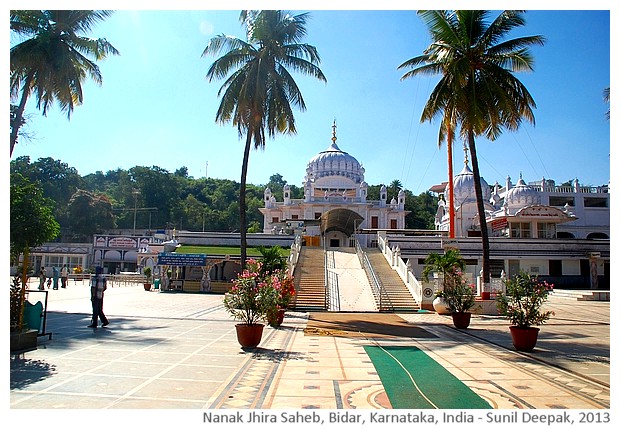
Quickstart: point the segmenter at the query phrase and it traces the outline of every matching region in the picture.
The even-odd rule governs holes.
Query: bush
[[[551,311],[542,311],[542,306],[547,300],[549,291],[553,289],[553,285],[545,281],[541,282],[535,277],[525,272],[521,272],[513,278],[505,281],[506,291],[498,293],[497,302],[498,313],[508,319],[512,325],[523,328],[540,325],[546,322],[554,313]]]

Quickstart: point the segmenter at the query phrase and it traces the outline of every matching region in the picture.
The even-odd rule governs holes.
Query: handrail
[[[365,251],[363,251],[358,241],[356,239],[355,241],[356,255],[357,253],[359,260],[366,273],[373,291],[378,298],[379,299],[378,306],[379,311],[393,311],[394,309],[388,294],[386,293],[381,281],[380,280],[371,264]]]
[[[338,276],[336,272],[329,270],[335,268],[335,261],[334,252],[326,252],[326,256],[325,261],[327,284],[326,293],[328,296],[328,304],[326,308],[330,311],[340,311],[340,302],[339,289]]]
[[[328,310],[330,306],[329,286],[329,282],[327,264],[327,252],[324,245],[324,286],[325,290],[324,299],[324,308]]]

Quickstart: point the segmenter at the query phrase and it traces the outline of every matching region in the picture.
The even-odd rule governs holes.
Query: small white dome
[[[532,187],[526,184],[521,176],[516,185],[510,189],[506,194],[504,204],[512,208],[519,208],[531,205],[541,204],[541,196],[539,192]]]

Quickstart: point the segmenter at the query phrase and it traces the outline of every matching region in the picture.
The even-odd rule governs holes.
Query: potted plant
[[[267,314],[267,320],[270,326],[274,327],[278,327],[283,323],[285,312],[292,299],[295,294],[295,289],[293,277],[288,275],[285,270],[278,270],[270,275],[265,281],[269,282],[274,291],[275,295],[274,301],[276,305],[269,308]]]
[[[422,273],[423,280],[428,281],[431,273],[435,273],[441,277],[441,289],[436,292],[436,297],[433,303],[435,310],[438,314],[446,314],[459,313],[453,316],[453,323],[458,327],[468,327],[471,317],[469,310],[473,307],[475,300],[471,287],[465,283],[462,273],[466,266],[465,261],[460,254],[459,250],[455,248],[447,248],[443,254],[430,253],[425,260],[425,267]]]
[[[19,354],[37,349],[38,327],[31,327],[25,317],[25,308],[28,301],[21,299],[23,290],[20,275],[16,274],[13,279],[10,289],[10,353]]]
[[[469,326],[471,319],[471,314],[470,310],[475,306],[475,297],[473,285],[467,283],[463,273],[460,271],[456,271],[449,275],[450,278],[444,290],[444,297],[452,316],[454,326],[459,329],[464,329]]]
[[[259,275],[260,281],[266,282],[273,288],[275,305],[269,308],[267,314],[267,321],[271,327],[278,327],[282,324],[286,310],[295,292],[293,277],[288,275],[286,258],[282,254],[282,248],[276,245],[271,247],[259,246],[258,249],[262,257],[260,262]]]
[[[266,318],[269,311],[276,306],[276,292],[270,283],[263,281],[260,277],[260,263],[250,258],[247,263],[247,268],[238,274],[237,278],[233,280],[233,285],[224,298],[224,308],[239,322],[236,326],[237,338],[243,349],[254,349],[260,343],[264,326],[261,322]]]
[[[146,281],[144,284],[144,288],[146,291],[150,291],[151,287],[151,277],[152,271],[151,267],[146,267],[143,269],[143,273],[146,277]]]
[[[549,292],[554,286],[544,281],[539,281],[537,277],[522,271],[513,278],[505,281],[506,292],[499,292],[497,298],[498,313],[508,319],[511,324],[510,329],[514,347],[520,351],[529,351],[533,350],[537,342],[539,330],[536,326],[544,324],[554,313],[550,311],[543,311],[542,307],[547,300]]]

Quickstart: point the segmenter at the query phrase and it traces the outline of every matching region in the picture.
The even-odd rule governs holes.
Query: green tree
[[[55,100],[61,108],[70,117],[75,105],[83,103],[82,83],[88,75],[99,85],[102,81],[100,70],[93,60],[103,60],[109,55],[117,55],[118,51],[104,38],[94,39],[85,36],[96,23],[104,20],[111,15],[111,11],[73,10],[12,10],[10,14],[10,29],[25,40],[10,48],[10,87],[11,99],[19,99],[10,136],[10,154],[12,155],[22,121],[27,100],[31,93],[35,93],[37,100],[37,106],[45,116],[48,109]]]
[[[67,209],[68,204],[71,197],[77,190],[84,187],[84,181],[76,169],[61,161],[50,157],[40,158],[35,162],[31,163],[29,156],[23,156],[11,161],[11,172],[16,172],[21,174],[33,183],[39,183],[43,192],[43,196],[54,201],[55,205],[53,215],[63,227],[69,221]]]
[[[403,186],[401,181],[397,179],[394,179],[390,184],[388,187],[388,199],[391,199],[391,197],[397,198],[398,196],[399,191],[401,190]]]
[[[306,24],[309,14],[290,15],[281,11],[266,10],[262,11],[243,11],[239,18],[245,27],[247,42],[235,37],[223,35],[212,37],[202,56],[224,54],[208,68],[207,77],[209,81],[226,78],[218,93],[223,98],[216,114],[216,121],[224,124],[230,122],[238,128],[239,137],[246,136],[239,194],[239,212],[241,243],[241,266],[245,267],[247,249],[246,234],[246,183],[249,155],[252,143],[256,149],[265,147],[266,132],[272,139],[277,133],[294,134],[296,129],[292,106],[305,110],[305,104],[300,90],[290,74],[289,69],[327,81],[318,65],[320,60],[316,47],[299,42],[306,34]]]
[[[487,284],[490,280],[490,250],[475,141],[476,137],[483,136],[490,140],[496,140],[504,129],[516,130],[524,119],[534,124],[533,110],[535,102],[525,86],[514,76],[513,72],[533,70],[533,60],[529,46],[545,44],[543,36],[527,36],[504,40],[511,30],[525,25],[522,11],[502,11],[493,21],[489,23],[489,11],[473,10],[419,12],[431,34],[432,42],[422,55],[413,58],[400,65],[398,69],[410,69],[402,78],[406,79],[421,74],[440,74],[441,78],[433,90],[423,110],[421,121],[429,121],[442,114],[442,125],[449,135],[451,125],[460,126],[460,134],[467,142],[470,150],[482,239],[483,255],[483,281]]]
[[[102,233],[106,230],[111,229],[115,227],[115,219],[113,214],[111,201],[106,195],[89,192],[85,190],[79,190],[72,195],[68,205],[68,212],[70,221],[71,231],[83,241],[89,241],[94,233]]]
[[[23,312],[27,279],[29,252],[31,247],[39,246],[45,242],[52,240],[59,234],[60,226],[52,215],[53,207],[53,201],[44,197],[41,188],[36,184],[32,183],[19,173],[11,173],[10,178],[10,250],[12,261],[17,262],[20,254],[23,254],[20,306],[22,310],[19,315],[18,324],[18,329],[21,330],[23,323]]]
[[[410,211],[405,220],[406,224],[406,228],[415,229],[435,229],[434,221],[437,208],[438,198],[434,196],[429,192],[424,192],[417,196],[415,196],[409,191],[405,189],[405,209]]]

